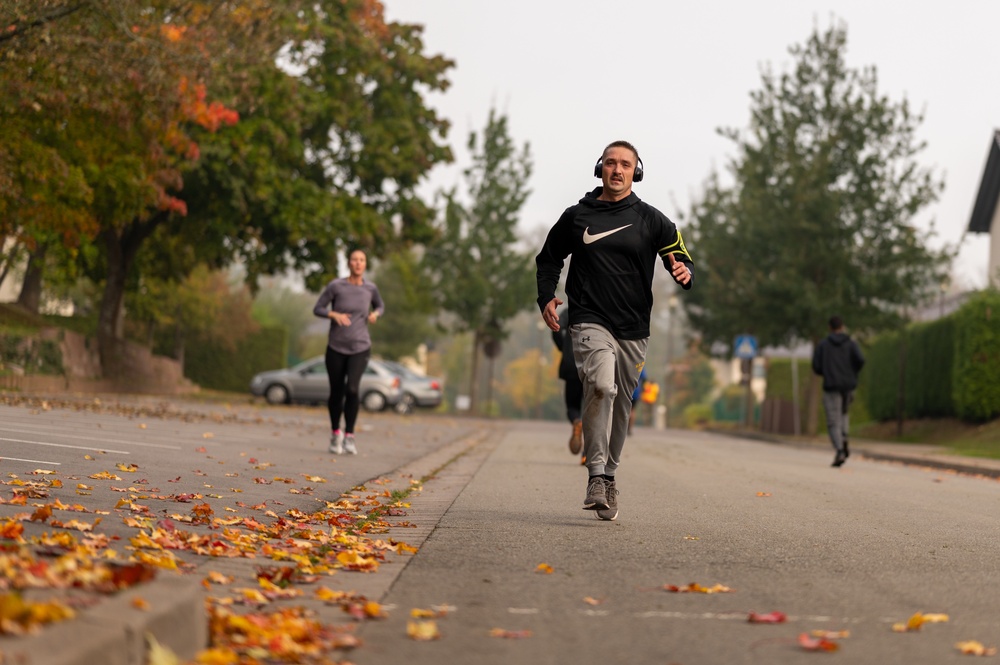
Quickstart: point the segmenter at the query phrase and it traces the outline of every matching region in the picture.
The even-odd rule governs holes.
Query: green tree
[[[896,103],[878,91],[875,66],[852,70],[845,64],[846,28],[838,24],[822,33],[817,28],[805,43],[788,49],[795,60],[793,70],[779,76],[764,68],[761,89],[752,93],[750,126],[747,131],[721,130],[737,146],[737,156],[730,161],[731,186],[713,174],[692,210],[693,245],[699,258],[698,285],[684,301],[690,318],[706,343],[729,342],[739,333],[753,333],[763,345],[818,339],[824,334],[826,319],[839,312],[854,330],[874,331],[897,327],[906,317],[906,308],[921,301],[946,271],[948,252],[929,249],[928,235],[914,228],[915,216],[937,198],[944,185],[931,170],[920,165],[916,158],[925,145],[915,137],[923,116],[912,112],[906,100]],[[811,413],[815,414],[819,391],[814,388]]]
[[[386,305],[386,316],[370,328],[374,352],[392,359],[413,355],[420,344],[433,342],[438,332],[433,319],[437,312],[430,280],[426,273],[426,267],[412,249],[399,249],[376,264],[373,278]]]
[[[478,408],[478,360],[481,349],[495,357],[498,346],[507,335],[506,322],[531,304],[534,282],[532,254],[517,250],[516,226],[519,212],[531,191],[526,188],[532,169],[529,144],[518,150],[508,132],[506,117],[491,111],[481,139],[474,131],[470,135],[468,145],[473,155],[473,164],[464,172],[470,205],[462,206],[455,187],[446,194],[444,222],[439,238],[429,246],[425,258],[432,280],[439,308],[451,316],[446,320],[453,333],[472,332],[472,349],[469,393],[474,411]]]

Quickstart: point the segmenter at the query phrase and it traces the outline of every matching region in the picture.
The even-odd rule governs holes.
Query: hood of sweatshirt
[[[840,332],[832,333],[827,337],[830,343],[835,345],[840,346],[844,344],[850,340],[850,336],[846,333]]]

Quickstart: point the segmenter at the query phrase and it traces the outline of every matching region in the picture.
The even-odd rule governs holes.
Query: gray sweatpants
[[[826,416],[829,435],[832,444],[837,452],[844,452],[844,441],[848,440],[849,424],[848,406],[853,399],[853,392],[845,393],[834,391],[823,391],[823,404]]]
[[[582,411],[584,451],[590,475],[614,475],[619,463],[627,432],[632,405],[631,396],[638,383],[648,344],[648,338],[637,340],[617,340],[604,326],[584,322],[570,327],[576,364],[584,389]]]

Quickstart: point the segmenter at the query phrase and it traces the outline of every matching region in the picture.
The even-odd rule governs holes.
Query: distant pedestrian
[[[583,384],[579,375],[574,356],[571,336],[569,332],[569,318],[568,307],[563,307],[559,313],[560,330],[551,331],[554,345],[561,351],[561,359],[558,372],[559,378],[564,381],[564,397],[567,417],[572,427],[569,443],[569,450],[574,455],[580,455],[583,445],[583,439],[581,409],[583,394]]]
[[[589,475],[583,509],[596,511],[599,519],[614,520],[619,513],[616,474],[627,434],[632,395],[645,362],[653,300],[652,281],[657,257],[661,260],[675,282],[685,289],[691,289],[693,264],[676,226],[661,212],[638,198],[632,191],[633,183],[643,179],[643,167],[635,147],[626,141],[616,141],[607,146],[592,171],[603,183],[564,211],[550,231],[536,259],[538,303],[544,321],[553,332],[561,329],[557,308],[564,303],[554,295],[567,257],[572,254],[566,285],[573,350],[584,388],[582,415],[583,441]]]
[[[814,373],[823,376],[823,402],[830,439],[835,451],[835,457],[832,466],[840,467],[850,455],[848,443],[849,421],[848,411],[858,383],[858,375],[864,365],[865,360],[859,346],[844,330],[844,325],[840,316],[833,316],[829,321],[830,334],[817,345],[813,355],[812,366]]]
[[[647,379],[647,375],[644,366],[640,373],[639,379],[631,397],[631,408],[629,422],[627,431],[627,435],[632,435],[636,416],[637,403],[639,400],[645,387],[645,383]]]
[[[331,423],[330,453],[357,454],[354,432],[360,404],[360,382],[371,354],[371,341],[368,326],[375,323],[384,313],[384,304],[376,285],[364,278],[367,261],[365,252],[359,249],[350,252],[348,260],[349,277],[333,279],[324,289],[314,307],[314,315],[331,320],[325,362],[330,384],[328,407]],[[343,415],[344,429],[340,430],[340,422]]]

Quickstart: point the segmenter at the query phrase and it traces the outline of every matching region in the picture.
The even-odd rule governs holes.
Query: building
[[[990,285],[1000,286],[1000,206],[998,202],[1000,198],[1000,130],[995,130],[990,145],[986,163],[970,221],[967,230],[971,233],[986,233],[991,235],[989,247],[988,273]]]

